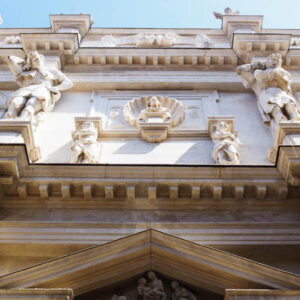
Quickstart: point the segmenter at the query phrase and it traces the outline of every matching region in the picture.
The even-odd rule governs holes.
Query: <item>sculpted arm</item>
[[[56,70],[57,79],[59,82],[60,83],[56,86],[54,87],[56,88],[60,91],[64,91],[69,89],[73,87],[73,83],[71,81],[65,74],[58,70]]]
[[[13,75],[15,80],[17,80],[18,77],[23,71],[22,65],[24,64],[24,60],[18,57],[14,56],[8,56],[8,65]]]

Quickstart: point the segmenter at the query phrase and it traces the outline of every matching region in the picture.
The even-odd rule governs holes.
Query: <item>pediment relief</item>
[[[185,114],[185,109],[182,103],[175,99],[165,96],[148,96],[144,97],[136,98],[128,102],[125,106],[123,112],[125,120],[132,126],[138,128],[141,134],[142,138],[149,142],[163,142],[167,137],[169,129],[178,125],[184,120]]]
[[[195,300],[199,299],[204,300],[223,300],[223,296],[210,292],[202,288],[190,285],[190,284],[181,282],[180,280],[169,277],[157,272],[149,271],[128,279],[116,284],[99,289],[90,292],[76,297],[76,300],[139,300],[159,300],[163,299],[168,300]],[[148,279],[149,274],[155,277],[154,279]]]
[[[150,270],[176,279],[180,282],[208,290],[219,295],[224,295],[226,288],[249,288],[300,289],[300,277],[286,272],[205,246],[197,244],[154,230],[148,230],[103,245],[95,246],[22,270],[0,277],[0,289],[37,288],[71,288],[76,296],[123,281],[129,278],[138,277]]]

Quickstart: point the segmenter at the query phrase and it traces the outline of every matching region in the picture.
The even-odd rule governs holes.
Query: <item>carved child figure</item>
[[[213,151],[212,156],[215,161],[219,164],[231,165],[240,164],[240,155],[237,149],[238,149],[241,144],[238,138],[233,134],[229,130],[229,126],[223,121],[218,121],[218,122],[212,131],[212,139],[215,145]]]
[[[180,285],[177,281],[172,281],[171,284],[171,286],[174,291],[172,294],[172,300],[197,300],[197,299],[193,294],[193,293],[188,290],[184,287]]]
[[[43,112],[48,112],[52,110],[55,104],[61,97],[60,91],[64,91],[73,87],[73,83],[63,73],[56,68],[52,69],[48,68],[45,64],[44,56],[35,51],[34,51],[27,54],[24,60],[15,56],[8,56],[8,65],[13,74],[15,80],[21,88],[12,93],[12,94],[8,100],[8,110],[6,114],[6,118],[14,118],[19,117],[26,120],[32,120],[33,117]]]
[[[146,102],[146,108],[142,110],[139,116],[139,119],[142,120],[147,121],[147,115],[153,113],[158,113],[162,115],[162,118],[164,122],[172,117],[169,109],[167,107],[163,107],[161,103],[158,98],[159,97],[153,96],[151,96]]]
[[[94,123],[86,121],[81,124],[80,128],[76,131],[73,139],[73,143],[71,148],[72,152],[71,163],[88,163],[92,164],[95,163],[99,163],[99,144],[97,140],[98,136],[98,132],[96,128]]]
[[[243,79],[243,83],[246,88],[252,88],[257,97],[257,103],[263,119],[267,123],[274,122],[276,123],[287,120],[294,121],[300,121],[300,116],[297,107],[297,102],[292,93],[291,88],[291,74],[282,68],[282,59],[280,53],[275,53],[270,55],[264,63],[259,62],[243,65],[237,68],[237,72]]]

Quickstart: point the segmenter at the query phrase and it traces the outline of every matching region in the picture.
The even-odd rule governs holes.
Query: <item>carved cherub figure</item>
[[[291,74],[282,68],[282,56],[278,53],[269,55],[265,62],[262,62],[243,65],[237,68],[237,73],[242,77],[244,86],[247,88],[252,88],[257,97],[257,103],[263,119],[267,124],[273,121],[276,123],[287,120],[294,121],[300,121],[300,115],[297,106],[297,102],[291,91]]]
[[[139,299],[144,300],[167,300],[167,294],[166,294],[164,289],[163,282],[159,279],[157,277],[155,273],[151,271],[147,273],[148,282],[145,278],[140,278],[138,281],[138,289],[137,287]]]
[[[197,299],[193,294],[193,293],[188,290],[184,287],[180,285],[177,281],[172,281],[171,284],[172,289],[174,290],[172,294],[172,300],[197,300]]]
[[[163,121],[165,121],[171,118],[171,114],[169,108],[165,107],[163,107],[161,103],[158,98],[159,97],[153,96],[152,96],[148,98],[146,102],[146,108],[142,110],[139,116],[139,119],[142,120],[147,121],[147,115],[153,113],[157,113],[161,114]]]
[[[240,155],[238,149],[241,144],[239,140],[235,135],[230,132],[229,127],[227,123],[223,121],[219,121],[214,127],[212,131],[212,139],[215,145],[213,151],[212,156],[215,161],[219,164],[231,165],[240,164]]]
[[[76,131],[74,135],[72,147],[71,146],[72,152],[71,163],[88,163],[92,164],[95,163],[99,163],[99,144],[97,140],[98,136],[98,132],[93,122],[87,122],[82,123],[79,129]]]
[[[48,112],[52,110],[55,104],[61,97],[60,91],[64,91],[71,88],[73,85],[71,81],[60,71],[56,68],[52,69],[48,68],[45,64],[44,56],[35,51],[34,51],[27,54],[24,59],[14,56],[8,56],[8,65],[13,75],[15,80],[20,87],[19,89],[12,93],[8,101],[8,110],[6,114],[6,118],[14,118],[19,117],[26,120],[32,120],[33,117],[43,112]]]

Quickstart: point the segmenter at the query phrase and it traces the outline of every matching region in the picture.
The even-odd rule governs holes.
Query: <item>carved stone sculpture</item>
[[[160,117],[164,122],[172,117],[169,109],[167,107],[163,107],[161,103],[158,98],[159,97],[153,96],[152,96],[146,100],[146,108],[142,110],[139,116],[139,120],[146,122],[148,121],[148,118],[151,118]]]
[[[214,147],[212,155],[213,159],[215,160],[217,164],[230,165],[235,165],[240,163],[240,155],[238,149],[241,144],[239,140],[236,135],[231,132],[229,126],[226,122],[219,120],[213,127],[211,132],[211,136],[214,143]]]
[[[171,286],[173,290],[172,296],[172,300],[197,300],[197,299],[193,294],[193,293],[189,291],[189,290],[182,286],[176,281],[172,281],[171,284]]]
[[[142,138],[150,142],[160,142],[166,139],[169,129],[178,125],[184,120],[185,112],[183,105],[175,99],[162,96],[148,96],[134,99],[125,105],[123,112],[125,120],[132,126],[137,127],[140,131]]]
[[[106,35],[102,37],[99,44],[103,47],[129,46],[133,45],[139,47],[169,47],[177,45],[190,45],[198,47],[210,47],[214,45],[206,35],[200,34],[193,37],[181,36],[174,33],[156,34],[138,33],[140,34],[119,37],[111,35]]]
[[[95,125],[94,121],[85,120],[81,122],[77,122],[76,126],[76,130],[73,134],[73,141],[71,149],[72,151],[71,163],[88,163],[90,164],[99,163],[99,145],[98,141],[99,129]]]
[[[8,44],[21,44],[21,40],[20,36],[16,35],[11,35],[13,36],[9,36],[5,38],[5,43]]]
[[[70,89],[73,85],[71,81],[59,70],[57,68],[51,69],[46,66],[44,56],[35,51],[34,51],[27,54],[24,59],[14,56],[8,56],[8,64],[10,69],[13,74],[15,80],[20,87],[17,91],[13,92],[8,100],[8,110],[6,114],[6,118],[14,118],[19,117],[26,120],[32,120],[34,116],[40,120],[44,112],[50,112],[61,96],[60,92]]]
[[[213,12],[214,15],[216,19],[222,19],[223,15],[238,15],[241,13],[237,10],[235,11],[231,11],[233,10],[229,7],[228,7],[224,9],[224,14],[216,12]]]
[[[123,296],[113,295],[114,296],[110,299],[113,300],[127,300],[127,296]]]
[[[297,101],[293,95],[291,89],[291,74],[282,68],[282,59],[280,53],[273,53],[263,62],[257,62],[240,66],[237,69],[237,73],[242,77],[244,86],[247,88],[251,88],[256,93],[258,106],[264,122],[268,124],[273,121],[272,127],[275,128],[275,124],[279,122],[288,120],[293,121],[299,121],[300,117],[297,105]]]
[[[167,300],[167,295],[164,289],[163,283],[162,280],[158,279],[155,273],[151,271],[147,273],[147,279],[143,278],[145,277],[139,279],[138,282],[138,289],[137,287],[138,295],[140,300]]]

